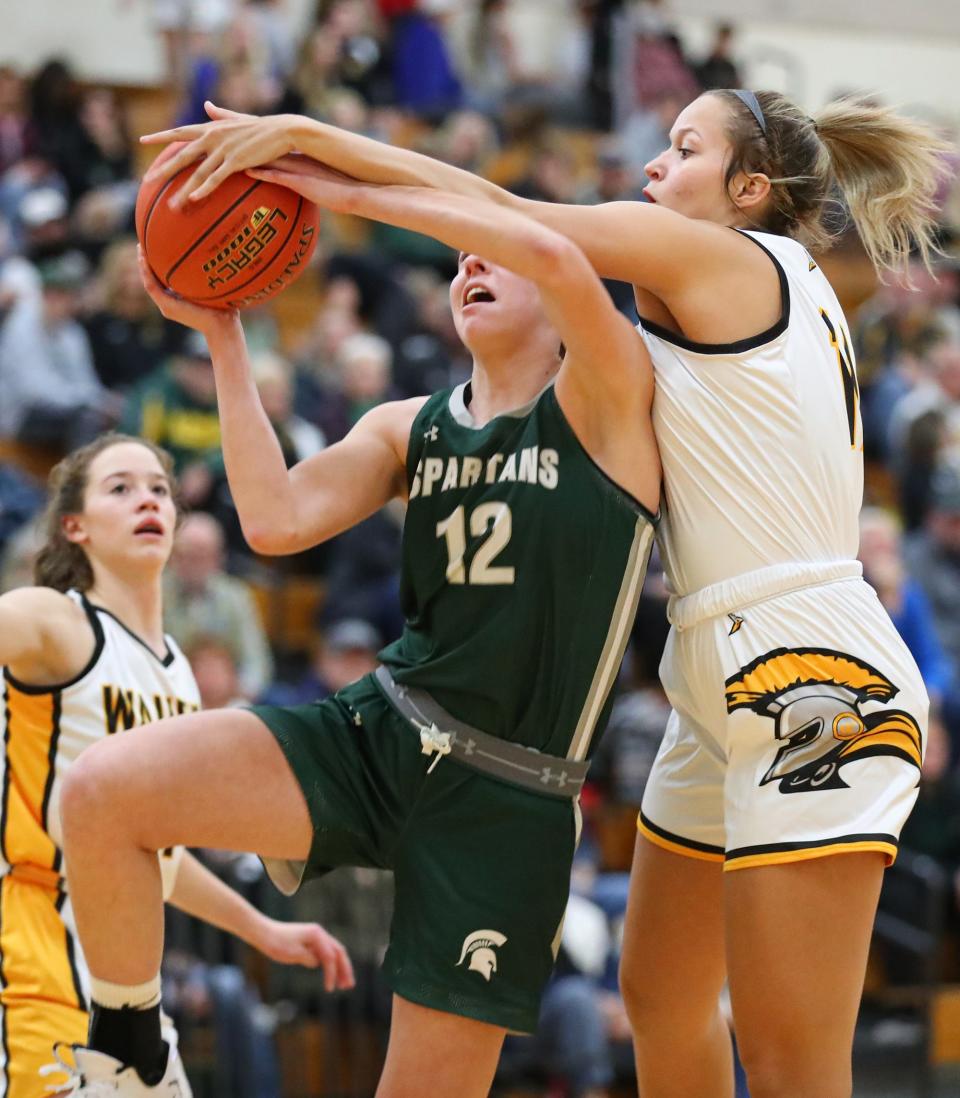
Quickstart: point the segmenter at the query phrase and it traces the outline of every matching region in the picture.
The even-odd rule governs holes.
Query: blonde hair
[[[722,98],[730,108],[729,138],[733,149],[725,180],[728,185],[739,171],[765,173],[771,180],[771,206],[762,228],[794,238],[813,250],[828,249],[838,232],[826,222],[830,200],[842,199],[876,270],[905,270],[913,248],[928,268],[936,248],[934,198],[941,178],[949,171],[945,155],[952,147],[933,128],[863,96],[848,96],[829,103],[812,118],[779,93],[766,91],[756,93],[764,117],[765,133],[747,105],[731,90],[709,92]]]

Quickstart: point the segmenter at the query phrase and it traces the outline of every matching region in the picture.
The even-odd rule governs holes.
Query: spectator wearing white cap
[[[0,329],[0,435],[21,441],[70,449],[88,442],[115,420],[115,405],[97,378],[86,334],[75,318],[80,305],[80,293],[88,277],[89,267],[81,252],[69,251],[43,260],[38,266],[42,290],[39,300],[29,296],[16,303]]]
[[[31,295],[37,299],[40,295],[40,284],[39,275],[34,266],[26,258],[15,251],[12,231],[8,220],[0,213],[0,320],[18,300]]]
[[[16,302],[30,297],[39,302],[41,294],[41,279],[35,264],[31,258],[66,248],[69,231],[66,199],[56,187],[43,186],[26,190],[22,197],[15,199],[9,195],[6,202],[0,196],[0,207],[14,206],[13,212],[8,214],[0,213],[0,309],[6,310]],[[8,178],[0,188],[1,192],[11,184]]]

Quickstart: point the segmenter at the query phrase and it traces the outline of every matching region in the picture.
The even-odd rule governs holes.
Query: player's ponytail
[[[940,179],[947,169],[944,154],[950,146],[928,126],[866,99],[850,97],[829,103],[814,118],[816,133],[829,151],[831,169],[868,256],[878,270],[900,268],[914,246],[925,264],[929,266],[934,245],[934,197]]]
[[[928,265],[934,245],[935,223],[934,197],[939,181],[948,169],[945,155],[952,147],[930,127],[864,97],[850,96],[828,104],[813,118],[777,92],[756,92],[757,113],[749,105],[749,93],[724,90],[709,93],[723,98],[730,108],[728,134],[732,149],[726,172],[727,185],[740,171],[765,173],[771,180],[770,204],[760,228],[792,237],[815,251],[828,248],[835,234],[828,223],[829,205],[843,199],[866,251],[877,270],[904,268],[914,248]]]
[[[34,581],[37,585],[50,587],[62,592],[72,589],[87,591],[93,585],[94,577],[90,561],[82,547],[67,539],[63,530],[63,519],[68,515],[83,512],[89,468],[93,460],[106,449],[121,443],[136,443],[149,449],[156,455],[175,490],[172,459],[168,453],[146,440],[119,433],[110,433],[67,455],[51,471],[48,481],[49,498],[43,521],[46,537],[34,563]]]

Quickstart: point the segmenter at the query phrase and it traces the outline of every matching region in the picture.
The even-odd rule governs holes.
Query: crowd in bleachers
[[[168,629],[188,652],[208,706],[314,700],[366,672],[402,625],[397,599],[401,516],[390,508],[329,544],[289,561],[259,561],[244,544],[223,469],[211,365],[204,339],[160,318],[139,282],[132,214],[144,158],[125,90],[79,82],[69,62],[54,57],[31,71],[0,67],[0,587],[28,582],[45,462],[114,426],[153,439],[171,451],[189,510],[167,578]],[[640,196],[644,163],[664,147],[674,115],[702,89],[741,85],[733,28],[720,26],[707,56],[690,58],[658,0],[572,0],[552,5],[554,55],[546,67],[531,66],[506,0],[320,0],[307,31],[298,33],[282,0],[155,0],[153,17],[166,49],[167,81],[150,100],[152,126],[204,120],[203,100],[250,113],[293,111],[439,156],[533,198],[585,204]],[[850,299],[848,313],[858,354],[870,507],[863,516],[863,566],[922,667],[935,707],[919,807],[903,842],[929,854],[956,876],[955,922],[960,901],[960,188],[942,194],[943,253],[934,265]],[[445,284],[456,263],[449,249],[408,232],[327,216],[312,270],[279,298],[243,315],[258,388],[290,464],[341,438],[367,409],[384,400],[420,394],[464,380],[471,365],[453,330]],[[665,590],[653,561],[611,723],[585,799],[588,823],[560,967],[532,1059],[567,1095],[600,1095],[630,1063],[621,1055],[627,1026],[616,996],[614,961],[637,804],[669,711],[655,672],[666,633]],[[329,917],[349,944],[351,918],[362,928],[354,944],[373,973],[386,930],[389,890],[344,872],[297,901],[300,915]],[[193,998],[186,931],[183,951],[170,973],[183,1004],[246,1001],[223,977],[210,978]],[[262,991],[322,1012],[305,980],[261,980]],[[522,1075],[532,1066],[529,1049],[505,1054],[505,1071]],[[251,1095],[276,1094],[276,1063],[266,1054],[258,1069],[269,1081]],[[634,309],[628,286],[609,286],[624,312]],[[383,1018],[383,1007],[371,991],[368,1018]],[[843,254],[856,266],[856,246],[848,241]]]

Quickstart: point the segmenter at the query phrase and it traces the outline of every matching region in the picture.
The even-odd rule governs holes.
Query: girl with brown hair
[[[162,628],[161,576],[171,550],[178,517],[171,460],[165,452],[140,439],[117,434],[104,436],[62,460],[51,473],[45,542],[36,561],[36,585],[0,595],[0,664],[2,668],[4,754],[0,826],[0,1025],[3,1034],[0,1091],[3,1098],[30,1098],[43,1088],[37,1072],[54,1059],[54,1043],[81,1043],[87,1035],[90,980],[77,937],[63,852],[58,805],[62,781],[77,757],[94,742],[170,715],[198,710],[200,697],[188,662]],[[285,924],[266,918],[181,849],[161,855],[165,895],[176,907],[237,935],[276,961],[325,967],[327,988],[349,986],[353,978],[343,946],[315,924]],[[175,1041],[174,1030],[165,1025],[164,1038]],[[190,1089],[179,1067],[182,1094]]]
[[[920,675],[856,564],[858,512],[862,495],[862,441],[856,373],[845,319],[832,289],[808,250],[829,244],[828,210],[841,199],[877,270],[903,268],[912,248],[926,260],[933,246],[932,202],[947,146],[932,130],[866,98],[831,102],[812,117],[778,93],[725,90],[705,93],[683,110],[671,130],[669,147],[647,165],[646,202],[577,207],[525,201],[459,169],[295,116],[250,119],[207,104],[212,123],[148,136],[147,142],[188,141],[156,174],[171,174],[199,160],[178,198],[201,198],[231,172],[267,166],[257,177],[299,181],[306,156],[369,184],[423,187],[469,195],[523,212],[577,242],[600,275],[632,282],[656,378],[654,421],[663,463],[666,516],[660,539],[670,587],[672,632],[660,673],[675,710],[641,811],[622,967],[623,990],[635,1030],[638,1078],[644,1098],[728,1098],[733,1092],[730,1040],[717,1003],[728,978],[737,1035],[753,1098],[846,1098],[851,1092],[851,1045],[882,870],[895,856],[899,829],[915,798],[928,706]]]

